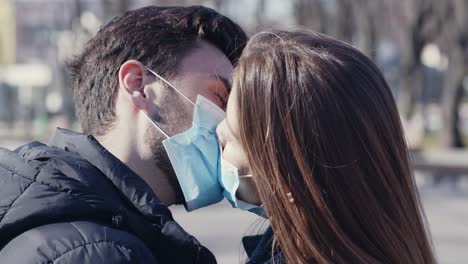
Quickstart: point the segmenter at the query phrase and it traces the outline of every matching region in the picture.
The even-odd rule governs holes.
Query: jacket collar
[[[128,210],[125,213],[126,224],[128,228],[145,242],[163,263],[216,263],[215,258],[210,251],[200,244],[198,240],[189,234],[174,220],[170,211],[156,196],[147,184],[135,173],[103,147],[94,137],[63,129],[57,129],[55,133],[49,142],[49,146],[77,153],[104,174],[120,191],[133,205],[139,212],[139,214]],[[140,219],[139,215],[144,215],[144,220]]]
[[[147,220],[153,223],[157,222],[162,223],[168,220],[173,220],[171,212],[157,197],[148,185],[134,172],[106,149],[92,136],[79,133],[64,129],[58,128],[49,141],[49,146],[55,147],[63,150],[77,153],[102,172],[120,191]]]

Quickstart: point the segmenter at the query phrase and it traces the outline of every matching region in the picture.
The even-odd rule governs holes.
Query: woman
[[[276,254],[276,259],[285,259],[287,263],[435,263],[421,205],[418,196],[412,173],[406,144],[396,106],[390,90],[382,75],[373,62],[355,48],[326,36],[314,33],[281,32],[259,33],[251,39],[236,67],[233,78],[233,88],[227,109],[227,118],[218,126],[217,133],[223,149],[223,158],[245,175],[251,174],[258,197],[241,185],[237,195],[240,200],[263,205],[272,227],[275,247],[266,249],[269,257]],[[251,259],[250,263],[264,263],[257,260]]]

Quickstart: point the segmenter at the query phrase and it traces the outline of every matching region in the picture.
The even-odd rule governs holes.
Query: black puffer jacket
[[[36,142],[24,146],[13,152],[5,149],[0,149],[0,263],[95,263],[216,263],[214,256],[195,239],[187,233],[174,221],[170,212],[158,199],[146,183],[132,171],[100,145],[93,137],[65,130],[59,128],[48,145]]]

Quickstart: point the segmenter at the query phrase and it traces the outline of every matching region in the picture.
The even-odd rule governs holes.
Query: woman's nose
[[[224,135],[223,136],[223,131],[224,121],[222,121],[218,126],[216,129],[216,134],[220,144],[224,150],[225,144],[226,146],[226,141]]]

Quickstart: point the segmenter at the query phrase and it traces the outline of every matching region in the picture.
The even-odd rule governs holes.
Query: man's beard
[[[169,158],[165,149],[162,142],[165,139],[156,135],[155,131],[149,129],[146,134],[146,141],[149,145],[151,150],[152,156],[157,166],[166,176],[175,193],[176,199],[174,204],[184,204],[184,197],[179,183],[176,175]],[[162,177],[159,175],[155,175],[155,177]]]

